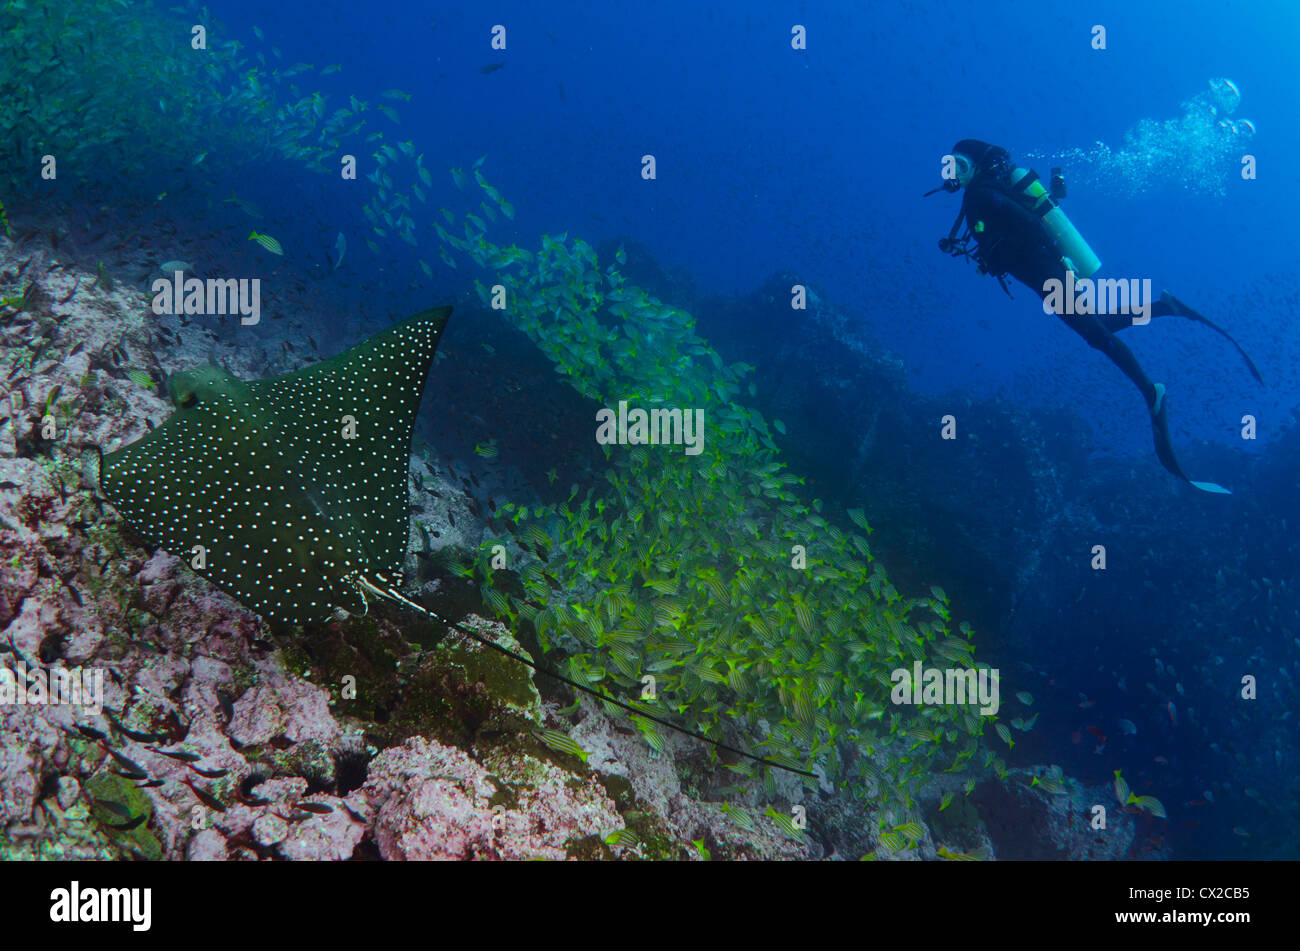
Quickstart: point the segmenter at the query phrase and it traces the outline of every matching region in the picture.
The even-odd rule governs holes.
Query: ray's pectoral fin
[[[290,374],[246,384],[214,366],[173,375],[168,387],[178,408],[165,423],[140,440],[103,457],[99,479],[102,492],[136,530],[277,626],[327,620],[341,610],[354,615],[367,613],[367,599],[355,579],[366,572],[401,576],[408,532],[407,477],[412,429],[428,372],[451,308],[424,311],[334,358]]]
[[[396,575],[403,570],[409,532],[408,479],[411,435],[430,366],[451,308],[440,308],[420,313],[336,357],[297,372],[249,384],[254,395],[278,417],[297,421],[286,435],[286,455],[311,460],[310,480],[323,508],[350,522],[366,555],[365,569]]]

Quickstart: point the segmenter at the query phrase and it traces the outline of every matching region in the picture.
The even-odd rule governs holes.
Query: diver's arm
[[[984,229],[1000,237],[1010,238],[1017,244],[1041,243],[1050,244],[1050,237],[1040,217],[997,189],[981,188],[973,191],[969,190],[967,196],[973,199],[968,207],[984,222]]]

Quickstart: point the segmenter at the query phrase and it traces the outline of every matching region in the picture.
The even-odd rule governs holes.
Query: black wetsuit
[[[1054,278],[1064,284],[1067,277],[1060,253],[1053,247],[1050,236],[1040,217],[1011,196],[1012,186],[991,175],[980,175],[968,185],[963,196],[962,215],[977,246],[976,259],[982,269],[996,277],[1009,274],[1043,298],[1047,297],[1046,282]],[[1132,316],[1127,314],[1097,315],[1058,314],[1059,318],[1094,348],[1106,354],[1140,390],[1149,408],[1155,405],[1156,389],[1129,348],[1114,335],[1117,331],[1132,324]],[[1162,299],[1151,303],[1150,316],[1172,313]]]

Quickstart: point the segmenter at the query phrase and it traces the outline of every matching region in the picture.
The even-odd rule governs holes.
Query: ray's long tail
[[[405,606],[437,622],[454,628],[490,648],[546,676],[564,683],[575,689],[641,717],[732,754],[769,767],[780,769],[810,778],[818,778],[816,773],[780,763],[748,752],[640,709],[539,665],[533,661],[487,638],[464,624],[448,621],[401,594],[380,575],[376,574],[374,582],[363,575],[358,575],[356,580],[361,590]]]

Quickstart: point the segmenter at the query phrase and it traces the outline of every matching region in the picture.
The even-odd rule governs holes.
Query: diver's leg
[[[1149,409],[1154,413],[1158,408],[1160,392],[1155,384],[1148,378],[1130,349],[1102,324],[1100,317],[1089,315],[1062,315],[1061,319],[1073,330],[1085,339],[1089,345],[1105,354],[1139,389],[1147,403]]]
[[[1149,318],[1171,315],[1179,315],[1206,325],[1228,339],[1241,355],[1253,377],[1262,384],[1262,377],[1252,360],[1237,341],[1222,328],[1167,291],[1163,291],[1160,300],[1150,303]],[[1127,327],[1133,325],[1132,315],[1112,314],[1098,315],[1098,320],[1109,333],[1114,334]]]
[[[1180,315],[1204,324],[1228,339],[1241,355],[1253,377],[1263,385],[1262,377],[1252,360],[1237,341],[1226,331],[1167,291],[1164,291],[1159,301],[1155,302],[1151,305],[1151,317],[1172,314]]]
[[[1147,319],[1174,314],[1183,314],[1189,316],[1196,314],[1166,291],[1159,300],[1150,303]],[[1114,334],[1128,327],[1136,325],[1134,319],[1137,315],[1130,313],[1096,314],[1098,320],[1109,333]],[[1196,315],[1193,319],[1203,319]]]
[[[1097,319],[1108,333],[1114,334],[1126,328],[1134,325],[1134,314],[1099,314]],[[1150,317],[1165,315],[1172,312],[1167,310],[1157,314],[1156,307],[1153,303]]]
[[[1097,317],[1091,316],[1061,316],[1061,319],[1092,346],[1108,356],[1140,390],[1146,400],[1152,421],[1154,442],[1158,458],[1167,471],[1195,487],[1209,492],[1231,494],[1216,483],[1191,481],[1182,470],[1174,453],[1168,429],[1165,387],[1161,384],[1150,381],[1130,349],[1105,328]]]

